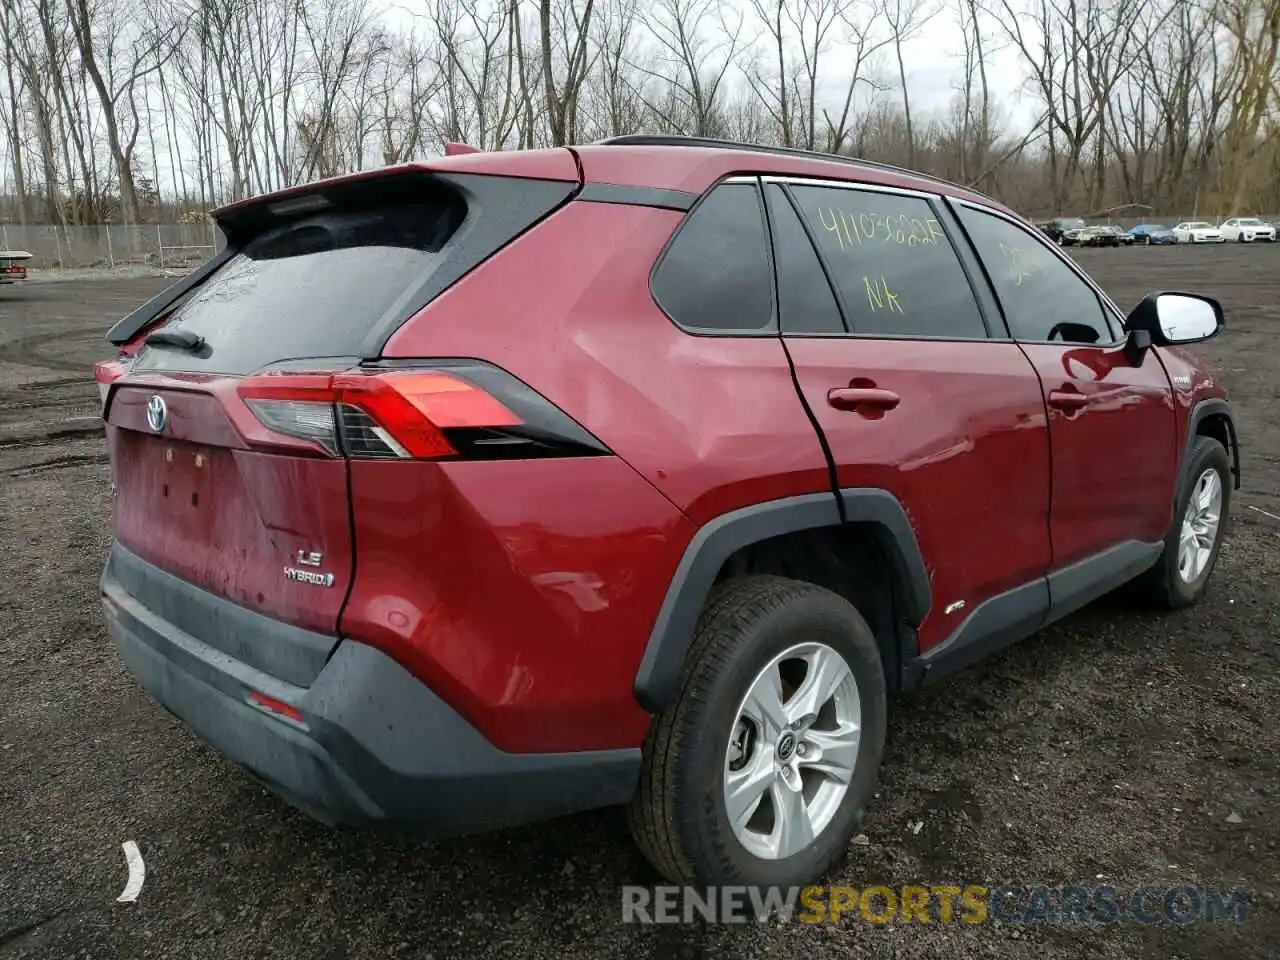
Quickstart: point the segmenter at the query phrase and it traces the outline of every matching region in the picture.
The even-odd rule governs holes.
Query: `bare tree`
[[[655,0],[639,17],[659,46],[665,70],[660,72],[636,63],[641,71],[666,82],[666,96],[661,100],[645,100],[667,130],[698,136],[716,136],[722,126],[718,111],[723,84],[741,44],[745,16],[729,9],[724,0]]]
[[[842,59],[848,65],[843,86],[844,92],[839,114],[834,118],[830,112],[824,112],[827,130],[827,152],[838,153],[845,149],[847,141],[854,137],[852,126],[853,106],[860,84],[876,92],[884,87],[874,76],[872,70],[877,53],[891,42],[891,38],[880,32],[880,8],[852,4],[842,10],[840,16],[845,29],[844,42],[846,49]]]
[[[898,69],[906,131],[908,164],[914,167],[916,162],[916,147],[912,124],[911,104],[907,81],[903,46],[916,35],[941,9],[930,0],[879,0],[880,8],[893,43]]]
[[[431,155],[450,139],[492,150],[565,144],[643,130],[758,141],[887,159],[970,183],[1034,214],[1139,203],[1172,213],[1257,211],[1280,204],[1280,0],[713,0],[424,0],[409,27],[397,26],[369,0],[182,0],[174,7],[150,0],[0,0],[0,219],[71,225],[118,217],[201,215],[209,206],[323,176]],[[909,60],[942,2],[954,29],[929,51],[933,64],[954,56],[957,79],[950,103],[927,103],[910,92]],[[1020,78],[994,77],[992,58],[1002,44],[1012,48]],[[1024,81],[1039,119],[1030,119],[1009,91]]]
[[[26,206],[27,186],[24,162],[24,147],[21,122],[22,103],[25,92],[25,79],[16,65],[20,53],[17,43],[20,13],[14,0],[1,0],[0,9],[0,49],[4,54],[7,99],[0,109],[0,116],[3,120],[13,168],[18,222],[21,226],[26,224]]]
[[[70,15],[83,66],[95,88],[111,155],[117,170],[122,216],[127,223],[138,222],[138,204],[134,174],[134,151],[141,128],[135,96],[140,81],[163,66],[175,49],[182,21],[165,22],[155,19],[151,12],[122,0],[103,0],[91,7],[90,0],[69,0]]]
[[[641,56],[635,48],[637,20],[637,0],[608,0],[599,6],[595,22],[595,44],[598,52],[594,66],[595,82],[586,85],[584,92],[593,106],[592,122],[596,139],[633,132],[642,126],[648,115],[643,90],[652,77],[630,66]]]
[[[539,21],[544,91],[552,145],[560,146],[576,140],[579,94],[592,64],[592,51],[588,41],[595,0],[586,0],[579,12],[577,0],[539,0]],[[557,68],[563,62],[563,80],[556,81]],[[553,43],[553,33],[560,41],[560,48],[556,49]]]
[[[995,0],[997,20],[1029,69],[1032,87],[1044,103],[1049,119],[1049,164],[1056,205],[1063,205],[1069,187],[1081,171],[1086,148],[1099,133],[1111,95],[1126,76],[1140,47],[1135,30],[1145,0],[1029,0],[1024,7],[1015,6],[1012,0]],[[1094,175],[1088,191],[1092,205],[1100,199],[1106,169],[1095,152]],[[1063,142],[1065,158],[1059,153],[1059,137]]]
[[[1275,124],[1276,110],[1280,108],[1280,75],[1277,71],[1277,59],[1280,52],[1280,0],[1221,0],[1215,7],[1215,16],[1233,41],[1230,68],[1231,97],[1223,130],[1223,165],[1219,198],[1220,211],[1230,215],[1245,212],[1249,178],[1249,164],[1263,146],[1275,142],[1280,133]],[[1271,125],[1264,138],[1258,138],[1264,122],[1269,119]]]

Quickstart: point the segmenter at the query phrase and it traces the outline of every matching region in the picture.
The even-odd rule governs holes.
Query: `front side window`
[[[685,218],[653,275],[652,294],[660,306],[682,328],[708,332],[752,332],[768,330],[772,326],[773,316],[771,271],[759,192],[754,184],[727,183],[717,187]]]
[[[1032,234],[995,215],[959,205],[959,217],[984,263],[1015,339],[1035,342],[1112,343],[1114,339],[1107,322],[1100,299],[1094,290],[1049,248]]]
[[[983,317],[958,256],[928,200],[919,197],[839,187],[796,185],[790,188],[836,287],[851,333],[873,336],[967,339],[983,339],[988,336]]]

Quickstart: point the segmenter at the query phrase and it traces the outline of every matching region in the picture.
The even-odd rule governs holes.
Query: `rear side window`
[[[987,335],[985,324],[968,279],[948,238],[929,203],[924,198],[839,187],[793,186],[792,190],[840,296],[851,333],[873,336],[984,339]]]
[[[846,332],[833,292],[806,232],[793,207],[780,186],[771,184],[767,189],[768,209],[772,232],[781,328],[784,333],[839,334]]]
[[[1109,327],[1099,298],[1093,289],[1036,236],[997,216],[959,205],[957,214],[983,261],[1014,337],[1026,341],[1110,344],[1116,339]]]
[[[772,288],[762,208],[757,187],[752,184],[724,184],[713,189],[686,218],[659,263],[652,280],[652,294],[659,305],[680,327],[707,332],[757,332],[773,327]]]
[[[244,374],[281,359],[356,356],[366,335],[376,323],[426,280],[466,212],[460,198],[332,211],[306,217],[252,239],[171,313],[166,329],[189,329],[207,340],[207,357],[170,349],[145,349],[140,356],[137,369],[182,369]]]

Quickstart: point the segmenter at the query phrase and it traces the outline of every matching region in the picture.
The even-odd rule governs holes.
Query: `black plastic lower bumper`
[[[216,602],[220,618],[231,617],[242,639],[257,630],[263,642],[278,642],[282,624],[214,597],[155,568],[116,545],[104,571],[101,588],[110,631],[129,670],[155,699],[218,751],[244,767],[294,805],[324,822],[352,824],[382,820],[395,821],[432,836],[468,833],[627,802],[636,787],[640,761],[639,749],[549,754],[510,754],[496,748],[430,689],[381,652],[359,642],[341,641],[309,687],[293,685],[231,656],[161,618],[122,585],[115,567],[127,567],[131,585],[141,574],[165,585],[165,607],[180,601],[172,592],[190,590],[192,602],[206,606]],[[268,712],[249,699],[254,690],[297,708],[304,719],[299,723]]]

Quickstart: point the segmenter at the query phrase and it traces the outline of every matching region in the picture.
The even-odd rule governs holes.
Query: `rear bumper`
[[[130,672],[150,694],[208,744],[249,771],[286,800],[321,821],[342,825],[391,820],[433,837],[474,832],[627,802],[639,778],[640,750],[547,754],[513,754],[498,750],[427,687],[380,651],[351,640],[340,642],[312,684],[305,687],[274,677],[205,643],[166,620],[125,588],[115,568],[128,566],[130,582],[142,567],[168,583],[174,579],[116,545],[103,573],[101,589],[109,630]],[[272,641],[282,627],[250,611],[226,603],[219,616],[233,618],[248,640]],[[250,700],[253,690],[295,707],[304,719],[298,723],[265,711]],[[176,580],[195,604],[224,603],[191,585]],[[169,596],[165,606],[182,600]]]

